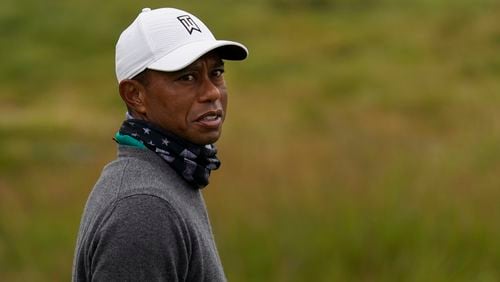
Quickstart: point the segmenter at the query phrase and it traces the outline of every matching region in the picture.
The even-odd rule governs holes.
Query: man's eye
[[[179,80],[184,81],[194,81],[195,78],[194,75],[190,74],[188,74],[181,76],[179,79]]]
[[[213,73],[215,77],[221,77],[223,75],[224,71],[223,69],[217,69],[216,71],[215,69]]]

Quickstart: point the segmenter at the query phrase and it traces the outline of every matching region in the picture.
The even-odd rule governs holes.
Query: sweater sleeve
[[[146,195],[135,195],[120,200],[94,237],[93,244],[95,248],[91,260],[91,281],[184,281],[187,275],[189,260],[189,243],[187,231],[178,215],[165,200],[154,196]]]

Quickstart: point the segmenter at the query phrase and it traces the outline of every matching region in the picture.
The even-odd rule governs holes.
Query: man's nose
[[[222,92],[221,94],[221,89],[212,81],[207,77],[205,77],[202,83],[201,92],[199,96],[200,102],[213,102],[221,98]]]

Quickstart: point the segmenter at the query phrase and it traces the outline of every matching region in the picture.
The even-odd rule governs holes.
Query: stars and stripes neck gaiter
[[[216,155],[217,151],[213,144],[203,145],[194,144],[163,130],[143,120],[133,119],[128,119],[123,122],[118,134],[130,136],[140,141],[146,147],[154,152],[167,162],[175,171],[189,183],[195,187],[200,189],[205,187],[208,183],[208,179],[212,170],[219,169],[220,163]]]

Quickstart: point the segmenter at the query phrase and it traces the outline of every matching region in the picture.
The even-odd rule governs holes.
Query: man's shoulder
[[[150,174],[155,174],[155,176],[165,173],[165,163],[155,154],[151,150],[123,145],[118,145],[118,154],[117,158],[106,165],[103,170],[102,176],[107,176],[122,177],[124,172],[130,173]]]
[[[134,200],[138,203],[144,203],[151,200],[164,203],[164,205],[178,212],[183,209],[183,195],[179,196],[183,190],[188,190],[181,181],[178,176],[172,174],[171,169],[165,162],[160,159],[152,152],[130,147],[132,148],[121,148],[117,158],[105,166],[101,174],[93,188],[86,203],[84,221],[94,221],[99,222],[111,214],[116,207],[124,203]]]
[[[179,177],[168,165],[168,164],[153,152],[147,149],[143,149],[127,146],[119,146],[118,157],[107,165],[103,169],[100,179],[114,179],[119,180],[122,191],[128,189],[150,187],[162,187],[166,185],[184,185]]]
[[[104,168],[94,188],[94,193],[101,193],[107,195],[108,200],[114,201],[137,194],[150,195],[158,197],[173,203],[184,200],[193,196],[197,191],[191,187],[162,159],[153,152],[147,149],[142,149],[126,146],[119,146],[118,157]]]

